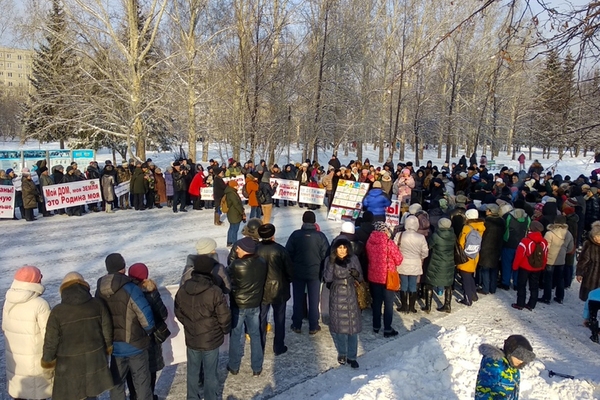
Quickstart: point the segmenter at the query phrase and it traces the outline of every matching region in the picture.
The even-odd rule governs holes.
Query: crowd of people
[[[107,187],[126,181],[118,175],[127,169],[132,193],[119,199],[104,197],[104,210],[111,212],[110,204],[127,209],[130,200],[138,211],[167,203],[174,212],[185,211],[190,201],[195,208],[214,208],[214,225],[221,225],[221,213],[228,216],[227,246],[231,248],[226,264],[218,260],[215,240],[203,237],[196,244],[197,254],[188,255],[175,301],[175,316],[183,326],[187,350],[187,398],[198,398],[203,384],[204,399],[216,399],[221,388],[217,377],[219,348],[230,334],[227,370],[232,376],[241,373],[244,332],[250,337],[250,367],[254,377],[262,373],[270,311],[273,319],[273,352],[277,358],[286,353],[286,303],[293,298],[290,332],[303,334],[303,321],[308,319],[308,335],[321,333],[321,295],[327,289],[329,298],[328,325],[340,363],[357,369],[358,336],[364,324],[357,286],[368,281],[371,299],[371,330],[388,338],[399,335],[392,325],[395,305],[401,314],[432,312],[435,296],[442,296],[437,311],[451,313],[453,296],[464,306],[472,306],[481,296],[492,295],[499,289],[517,291],[513,309],[534,311],[538,302],[561,304],[574,277],[581,283],[579,298],[586,303],[584,318],[597,337],[596,301],[600,299],[600,216],[597,172],[574,179],[546,172],[536,160],[528,171],[503,167],[494,174],[487,169],[485,158],[463,157],[456,163],[436,167],[430,162],[416,170],[410,161],[393,166],[390,158],[381,168],[354,160],[344,167],[334,155],[326,168],[310,161],[280,168],[246,163],[242,168],[232,159],[226,169],[211,163],[206,172],[182,159],[167,169],[168,179],[161,180],[161,170],[149,161],[113,169],[108,162],[98,176]],[[165,325],[167,312],[145,265],[137,262],[128,269],[122,256],[116,252],[105,257],[107,275],[99,279],[94,297],[84,277],[75,272],[66,275],[60,287],[61,303],[52,309],[43,298],[42,272],[34,267],[20,267],[6,296],[3,315],[9,394],[14,398],[42,399],[47,398],[73,399],[90,398],[110,389],[111,399],[125,399],[125,385],[134,399],[153,399],[156,374],[164,365],[160,345],[170,335]],[[319,228],[313,210],[304,211],[301,227],[290,235],[285,244],[275,242],[276,227],[270,223],[269,208],[281,206],[274,198],[270,177],[289,177],[302,185],[315,184],[327,189],[325,207],[330,207],[340,178],[370,184],[359,219],[342,223],[340,233],[330,240]],[[526,338],[508,338],[503,350],[485,347],[481,366],[517,370],[535,357]],[[402,214],[397,225],[386,224],[386,211],[394,194],[402,204]],[[248,219],[234,179],[223,179],[245,174],[244,194],[252,211]],[[213,186],[214,199],[202,200],[200,187]],[[399,274],[399,291],[389,285],[390,275]],[[25,183],[34,174],[24,170],[21,190],[25,201]],[[485,391],[489,375],[478,379],[477,391]],[[39,177],[48,175],[45,166],[38,167]],[[246,222],[239,240],[238,231],[242,221]],[[77,174],[77,165],[66,173]]]

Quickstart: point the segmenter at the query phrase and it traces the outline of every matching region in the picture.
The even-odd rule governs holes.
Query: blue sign
[[[94,150],[73,150],[72,153],[72,157],[74,158],[93,159],[94,157]]]
[[[23,150],[23,155],[25,159],[38,159],[36,160],[42,159],[46,159],[47,157],[47,151],[45,150]]]

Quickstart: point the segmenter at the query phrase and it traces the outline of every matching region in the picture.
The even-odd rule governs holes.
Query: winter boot
[[[399,311],[403,313],[408,313],[408,292],[402,291],[400,291],[400,298],[401,306],[399,307],[397,307],[397,311]]]
[[[214,213],[214,225],[218,226],[222,225],[222,222],[220,220],[220,215],[218,213]]]
[[[431,286],[427,285],[424,290],[425,292],[425,306],[421,308],[421,310],[427,312],[425,313],[430,313],[431,311],[432,300],[433,294],[433,289]]]
[[[450,287],[446,287],[445,290],[445,299],[443,307],[437,308],[437,311],[449,313],[451,313],[452,288]]]
[[[419,283],[417,288],[418,298],[421,299],[425,299],[425,283]]]
[[[418,295],[417,292],[411,292],[409,295],[409,312],[413,313],[417,313],[417,311],[415,307],[415,304],[417,300]]]
[[[112,204],[111,204],[107,202],[105,206],[105,209],[106,213],[113,213],[112,208]]]

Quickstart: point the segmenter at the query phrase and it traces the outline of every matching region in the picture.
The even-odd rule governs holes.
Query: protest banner
[[[400,209],[401,211],[400,202],[396,199],[391,201],[391,205],[386,209],[385,218],[386,216],[386,222],[389,226],[394,227],[400,224]]]
[[[271,178],[270,182],[272,186],[276,181],[278,185],[274,195],[272,197],[273,199],[277,199],[290,201],[294,202],[298,201],[299,187],[299,182],[295,180],[290,180],[275,178]]]
[[[114,187],[115,197],[119,197],[126,194],[130,192],[130,181],[125,181],[127,182],[123,182],[118,185]]]
[[[335,195],[328,215],[328,219],[337,221],[346,220],[356,220],[360,215],[362,208],[362,202],[369,188],[369,184],[345,180],[339,180]]]
[[[0,218],[8,218],[12,219],[14,214],[15,186],[5,185],[0,185]]]
[[[213,187],[204,187],[200,189],[200,198],[203,200],[214,200],[214,194]]]
[[[68,183],[45,186],[43,189],[46,205],[48,211],[92,203],[96,203],[102,200],[99,182],[98,180],[92,179]]]
[[[245,184],[245,176],[243,175],[239,175],[232,178],[231,177],[227,178],[223,178],[223,181],[228,184],[229,181],[233,180],[237,181],[238,184],[237,189],[238,194],[242,201],[243,200],[248,200],[243,196],[242,191],[243,187]]]
[[[326,191],[325,189],[309,187],[307,186],[300,186],[299,195],[298,199],[299,203],[323,205]]]

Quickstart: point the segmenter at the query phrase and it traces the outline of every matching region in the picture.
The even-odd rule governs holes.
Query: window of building
[[[18,64],[18,69],[22,69],[22,64]]]
[[[9,53],[7,53],[6,56],[7,59],[10,59],[11,58],[11,54]]]
[[[12,72],[8,72],[7,75],[8,77],[12,77]]]
[[[13,82],[8,82],[8,86],[12,86],[11,87],[13,86]]]
[[[22,56],[21,55],[17,55],[17,59],[20,60],[22,60]]]
[[[18,76],[18,78],[23,78],[23,74],[19,73]]]
[[[6,67],[9,68],[13,67],[12,66],[12,63],[8,62],[10,63],[6,63]]]

